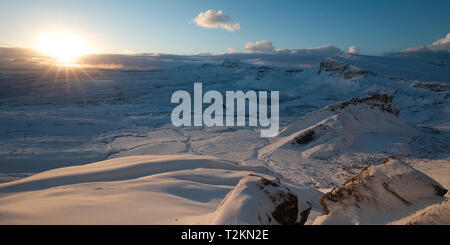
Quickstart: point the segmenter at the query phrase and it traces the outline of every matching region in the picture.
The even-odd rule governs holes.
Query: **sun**
[[[56,59],[59,64],[65,65],[75,64],[78,57],[94,52],[91,48],[86,41],[74,35],[68,34],[47,34],[39,37],[37,41],[36,49],[43,53],[52,57]]]

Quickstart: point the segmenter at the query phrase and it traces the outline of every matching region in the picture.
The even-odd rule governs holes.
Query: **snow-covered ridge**
[[[368,97],[360,98],[355,98],[334,105],[330,105],[320,110],[315,111],[303,117],[285,128],[280,134],[276,142],[265,147],[259,151],[259,157],[262,158],[270,157],[270,155],[277,155],[276,151],[280,151],[287,155],[289,151],[300,151],[303,158],[330,158],[342,151],[353,151],[354,149],[370,151],[375,150],[368,141],[383,141],[386,146],[391,139],[392,142],[411,135],[414,135],[415,129],[405,123],[398,117],[399,111],[392,103],[393,97],[382,94],[375,94]]]
[[[447,192],[447,190],[434,180],[426,175],[412,168],[406,164],[394,158],[389,158],[383,163],[378,165],[366,167],[355,177],[349,180],[340,187],[334,189],[330,192],[326,193],[320,200],[323,210],[324,215],[317,218],[315,224],[384,224],[389,223],[423,208],[431,204],[439,203]]]
[[[344,109],[349,106],[352,105],[364,104],[368,105],[372,108],[377,108],[383,112],[385,112],[393,114],[398,117],[400,112],[399,110],[394,107],[393,102],[393,97],[386,94],[374,94],[372,95],[367,97],[361,98],[353,98],[347,101],[339,103],[334,105],[330,105],[325,108],[325,110],[329,110],[335,112],[335,111]]]
[[[356,66],[352,65],[348,65],[343,62],[340,62],[330,58],[327,58],[320,62],[319,74],[323,72],[329,72],[331,76],[332,75],[337,74],[342,74],[344,78],[345,79],[350,80],[359,78],[364,77],[368,77],[369,75],[373,76],[377,76],[377,74],[373,72],[364,70]]]
[[[234,171],[250,171],[258,173],[269,173],[271,171],[261,166],[256,167],[236,165],[229,161],[221,160],[214,157],[189,155],[179,155],[173,156],[157,155],[155,156],[134,156],[98,162],[87,165],[51,170],[43,173],[37,174],[27,178],[13,182],[5,183],[0,185],[0,193],[5,193],[27,191],[46,189],[73,184],[110,181],[117,181],[135,179],[151,175],[166,174],[174,171],[178,171],[202,168],[210,168]]]
[[[449,92],[450,90],[450,85],[436,82],[423,83],[419,82],[415,82],[412,86],[418,88],[426,89],[435,92]]]
[[[231,224],[235,225],[244,224],[255,224],[272,225],[276,224],[289,225],[303,225],[307,220],[312,208],[312,202],[316,202],[315,198],[320,193],[312,189],[300,189],[283,185],[279,179],[271,180],[264,177],[251,174],[250,176],[244,177],[219,205],[213,217],[212,224],[219,224],[224,225]]]

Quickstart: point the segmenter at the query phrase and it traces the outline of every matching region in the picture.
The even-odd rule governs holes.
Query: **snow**
[[[386,224],[398,219],[432,204],[439,203],[448,191],[437,182],[426,175],[412,168],[406,164],[394,158],[389,158],[385,163],[365,168],[359,175],[343,184],[342,186],[327,193],[320,200],[324,210],[324,215],[319,217],[315,220],[315,224]]]
[[[270,180],[260,176],[251,175],[247,177],[242,178],[236,186],[224,199],[219,205],[212,218],[212,224],[219,225],[240,225],[244,224],[249,225],[257,225],[261,224],[265,225],[282,224],[304,224],[313,205],[317,208],[317,199],[321,196],[321,192],[317,190],[306,188],[297,188],[290,186],[285,186],[277,180]]]
[[[38,174],[18,181],[5,183],[0,185],[1,196],[0,200],[1,224],[116,224],[208,224],[208,215],[213,212],[218,204],[225,196],[241,179],[251,173],[264,175],[271,172],[265,168],[260,167],[237,166],[232,163],[209,157],[188,155],[174,156],[138,156],[114,159],[86,165],[57,169]]]
[[[405,218],[395,222],[392,224],[423,225],[429,225],[450,224],[450,213],[447,211],[450,209],[450,205],[447,199],[438,204],[432,205],[423,210],[420,211],[410,217]]]
[[[322,217],[322,209],[318,202],[322,191],[338,187],[357,175],[367,166],[380,164],[391,155],[436,180],[447,190],[450,186],[450,107],[448,62],[414,57],[381,56],[377,57],[352,54],[337,54],[330,47],[310,56],[300,52],[290,59],[290,54],[230,54],[203,56],[180,56],[160,55],[136,57],[110,56],[89,57],[95,62],[110,59],[125,64],[119,69],[86,68],[85,73],[76,68],[66,80],[64,69],[0,70],[0,224],[188,224],[239,223],[254,224],[260,222],[255,216],[235,215],[247,210],[256,211],[255,205],[265,203],[265,212],[272,212],[275,206],[257,187],[258,180],[248,177],[252,174],[279,181],[298,197],[300,210],[304,210],[306,201],[310,201],[312,208],[306,224],[313,224],[316,217]],[[259,128],[241,127],[173,127],[170,122],[170,113],[174,106],[170,101],[170,95],[179,89],[192,93],[194,82],[203,82],[203,89],[224,92],[228,90],[280,90],[280,135],[275,138],[261,138]],[[371,215],[347,210],[341,221],[345,223],[448,223],[445,218],[432,218],[449,210],[446,202],[439,206],[439,201],[422,200],[407,210],[381,215],[379,220],[372,220]],[[367,98],[375,94],[393,96],[390,102],[371,101],[352,103],[342,109],[335,109],[355,98]],[[341,65],[339,70],[321,70],[320,62],[332,60]],[[302,143],[293,143],[314,130],[312,140]],[[235,201],[221,203],[227,195]]]

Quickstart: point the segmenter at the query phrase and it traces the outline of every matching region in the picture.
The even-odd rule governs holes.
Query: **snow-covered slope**
[[[323,212],[314,197],[319,195],[317,190],[338,187],[361,172],[368,165],[382,162],[391,155],[432,177],[448,189],[450,184],[450,113],[449,64],[446,60],[385,56],[378,57],[337,53],[333,52],[326,55],[303,56],[297,53],[294,60],[286,59],[281,62],[271,54],[243,54],[184,56],[157,55],[137,57],[146,61],[153,69],[130,68],[135,61],[130,57],[104,56],[108,59],[127,58],[127,65],[118,69],[59,70],[28,70],[0,71],[0,182],[6,182],[0,185],[0,223],[124,223],[167,224],[190,223],[270,223],[268,218],[257,218],[264,212],[276,223],[273,213],[281,202],[274,202],[264,191],[297,195],[299,213],[307,208],[306,201],[310,201],[312,206],[306,225]],[[193,85],[201,81],[204,91],[269,90],[280,91],[280,135],[274,139],[261,138],[258,127],[174,127],[170,121],[170,114],[175,105],[170,103],[170,95],[179,89],[193,93]],[[448,204],[415,212],[392,222],[406,223],[423,217],[432,217],[447,210]],[[276,183],[276,178],[280,179],[280,187],[265,186],[261,190],[258,178],[249,174],[261,176]],[[256,209],[255,203],[265,204],[263,209]],[[246,216],[241,212],[251,209],[253,214]],[[232,201],[223,200],[228,194]]]
[[[341,187],[334,189],[323,196],[320,201],[324,211],[324,215],[319,217],[315,220],[315,224],[387,224],[413,213],[429,205],[436,204],[443,200],[447,190],[434,180],[404,163],[394,158],[390,158],[380,165],[370,166],[364,169],[360,174],[344,183]]]
[[[318,201],[321,195],[320,191],[281,184],[279,179],[274,180],[276,175],[266,168],[262,167],[239,166],[227,161],[217,159],[213,157],[186,155],[174,156],[139,156],[120,158],[95,163],[87,165],[53,170],[32,176],[18,181],[0,184],[0,224],[272,224],[305,223],[312,207],[319,209]]]
[[[398,118],[398,111],[392,104],[392,97],[377,94],[364,98],[358,98],[337,104],[328,106],[322,110],[316,111],[305,116],[288,126],[280,133],[278,141],[264,148],[259,151],[259,156],[263,157],[271,154],[280,149],[296,150],[301,152],[301,156],[305,158],[330,158],[339,153],[345,151],[373,151],[380,152],[386,150],[393,150],[399,138],[413,136],[416,131],[411,127]]]
[[[447,215],[435,220],[431,217],[449,211],[446,202],[427,208],[427,206],[441,202],[447,190],[434,180],[422,173],[395,159],[391,159],[383,164],[366,168],[357,176],[346,182],[343,186],[325,194],[314,188],[302,188],[277,178],[277,174],[263,167],[240,166],[230,162],[211,157],[187,155],[171,156],[139,156],[119,158],[76,167],[71,167],[53,170],[17,181],[0,184],[0,224],[225,224],[337,224],[406,223],[435,223],[446,222]],[[324,214],[319,216],[321,212],[321,204]]]
[[[402,219],[392,223],[395,224],[418,225],[439,225],[446,224],[446,225],[450,224],[450,204],[449,199],[445,199],[445,200],[438,204],[432,205],[408,217]]]
[[[53,170],[14,182],[0,184],[0,223],[5,224],[164,224],[207,223],[209,219],[202,217],[215,211],[217,205],[234,186],[239,182],[242,177],[247,176],[251,173],[263,175],[270,174],[266,168],[240,166],[224,161],[209,157],[187,156],[138,156],[114,159],[82,166],[72,167]]]
[[[392,96],[375,94],[368,97],[357,98],[331,105],[308,114],[286,127],[272,143],[267,145],[258,151],[258,159],[269,163],[272,168],[281,173],[306,185],[310,185],[311,180],[315,181],[319,178],[333,179],[334,183],[343,181],[351,176],[347,174],[336,175],[336,169],[345,166],[350,169],[366,165],[368,161],[379,161],[378,155],[408,154],[410,150],[407,143],[414,136],[420,134],[419,130],[407,124],[398,116],[399,112],[392,103]],[[356,160],[346,157],[351,157],[355,154],[363,155],[374,160]],[[320,170],[313,174],[305,170],[314,165]],[[347,165],[342,163],[342,159],[346,162],[351,164]],[[320,187],[328,187],[321,183]],[[295,169],[295,174],[289,172]],[[334,170],[324,173],[328,169]],[[314,176],[319,172],[321,176]]]

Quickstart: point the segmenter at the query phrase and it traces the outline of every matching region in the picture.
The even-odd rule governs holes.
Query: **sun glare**
[[[79,38],[79,37],[67,34],[48,34],[42,36],[38,38],[36,49],[45,54],[51,56],[56,59],[59,63],[64,65],[68,65],[76,63],[77,58],[83,55],[85,55],[93,52],[86,41]]]

